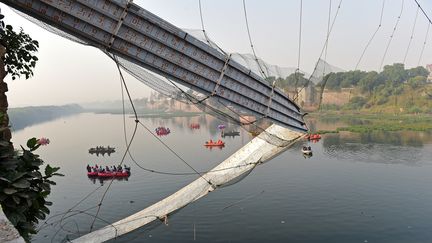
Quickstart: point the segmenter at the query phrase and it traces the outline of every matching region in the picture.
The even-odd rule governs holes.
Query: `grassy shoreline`
[[[331,112],[333,113],[312,113],[305,119],[310,120],[318,120],[321,122],[329,123],[338,121],[346,124],[338,127],[334,130],[319,130],[316,132],[322,134],[327,133],[337,133],[341,131],[346,131],[360,133],[366,133],[374,131],[432,131],[432,115],[428,114],[382,114],[360,113],[353,114],[341,113]]]

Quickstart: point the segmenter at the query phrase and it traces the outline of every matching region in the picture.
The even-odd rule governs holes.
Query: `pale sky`
[[[6,79],[9,86],[8,98],[10,107],[34,105],[58,105],[98,101],[117,100],[121,98],[119,76],[114,63],[99,50],[91,47],[86,47],[50,33],[18,15],[5,5],[0,4],[6,22],[17,28],[21,27],[40,43],[39,58],[34,77],[28,80],[23,79],[11,81],[10,77]],[[249,22],[254,46],[259,56],[269,63],[287,67],[297,67],[300,0],[246,0]],[[364,47],[379,24],[382,0],[343,0],[332,32],[330,36],[326,62],[346,70],[354,69]],[[248,39],[243,10],[242,0],[202,0],[202,4],[206,31],[215,42],[228,52],[251,53]],[[303,0],[302,44],[300,69],[310,73],[318,58],[326,37],[329,0]],[[135,0],[134,2],[179,27],[189,29],[201,29],[198,0]],[[400,11],[402,0],[386,0],[384,10],[382,26],[367,51],[359,67],[363,70],[378,70],[388,41]],[[417,6],[414,0],[404,0],[404,7],[402,16],[385,60],[385,64],[391,64],[395,62],[402,62],[409,42],[414,22]],[[428,23],[425,17],[419,13],[410,49],[405,63],[407,67],[417,66]],[[133,98],[148,96],[150,89],[140,82],[127,75],[127,81]],[[432,63],[432,26],[425,50],[420,65]],[[432,18],[432,2],[425,0],[418,1]],[[332,0],[332,19],[340,0]]]

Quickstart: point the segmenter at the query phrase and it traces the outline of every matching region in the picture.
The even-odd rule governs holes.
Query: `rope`
[[[393,29],[392,33],[388,42],[383,56],[380,65],[379,70],[381,70],[383,64],[389,48],[394,36],[396,30],[400,21],[401,16],[403,12],[404,6],[404,0],[402,0],[401,3],[401,10],[397,18],[397,20]]]
[[[360,63],[369,46],[373,40],[380,29],[382,25],[382,22],[384,10],[385,4],[385,0],[383,0],[382,5],[380,19],[379,24],[377,28],[367,43],[356,65],[354,70],[357,70]]]

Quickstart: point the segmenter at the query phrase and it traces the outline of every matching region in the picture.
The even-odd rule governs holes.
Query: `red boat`
[[[190,124],[189,128],[190,126],[190,129],[200,129],[200,124]]]
[[[307,135],[306,138],[306,139],[311,140],[317,140],[321,139],[321,135],[319,134],[309,134],[311,135]]]
[[[226,144],[224,142],[220,140],[216,141],[211,141],[212,140],[208,141],[205,141],[207,142],[203,145],[207,147],[218,146],[222,147]]]
[[[98,172],[98,177],[126,177],[130,176],[130,173],[126,172]]]
[[[103,178],[112,177],[128,177],[130,176],[130,172],[87,172],[87,175],[91,177],[105,177]]]
[[[155,131],[158,136],[162,136],[167,135],[170,133],[170,129],[168,128],[163,127],[159,127],[155,129]]]
[[[93,176],[92,177],[98,176],[98,172],[87,172],[88,177],[89,176]]]

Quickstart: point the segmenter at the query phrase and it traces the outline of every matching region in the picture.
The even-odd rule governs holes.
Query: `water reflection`
[[[354,133],[327,134],[323,140],[323,151],[329,156],[341,160],[364,162],[372,163],[395,164],[416,165],[418,161],[422,158],[421,152],[423,144],[418,140],[409,139],[400,133],[390,133],[383,132],[379,133],[358,134]]]
[[[104,156],[106,154],[109,156],[113,153],[115,152],[107,151],[89,151],[90,154],[95,154],[97,156],[101,155]]]
[[[260,166],[239,178],[244,180],[236,185],[219,190],[176,212],[168,228],[159,221],[117,239],[116,242],[191,242],[195,232],[192,226],[196,224],[197,242],[268,242],[327,242],[373,242],[427,242],[432,238],[430,221],[432,197],[430,191],[432,168],[430,161],[432,154],[432,133],[409,132],[397,133],[378,133],[356,134],[351,133],[327,134],[317,144],[303,140],[267,164]],[[54,203],[50,208],[52,215],[61,215],[69,209],[83,211],[98,205],[111,179],[87,178],[84,166],[90,161],[94,164],[119,164],[125,151],[122,115],[94,114],[87,113],[61,120],[46,123],[14,133],[14,142],[20,145],[29,137],[42,134],[54,142],[38,151],[45,160],[54,166],[59,166],[66,177],[56,178],[57,184],[48,198]],[[172,134],[160,138],[199,171],[208,171],[249,141],[252,137],[243,129],[227,124],[227,131],[236,129],[241,132],[239,138],[225,138],[226,146],[221,150],[211,151],[204,148],[203,143],[210,139],[219,139],[220,133],[216,128],[220,121],[212,117],[198,116],[189,118],[141,119],[147,127],[170,126]],[[127,156],[124,162],[132,166],[133,174],[128,178],[116,178],[110,187],[99,216],[107,222],[97,221],[95,228],[99,228],[135,213],[171,194],[196,179],[198,175],[170,175],[152,173],[141,169]],[[190,169],[169,152],[144,129],[139,129],[130,151],[140,166],[160,171],[191,173]],[[33,242],[64,242],[71,231],[75,233],[76,229],[65,224],[84,226],[91,225],[95,217],[79,214],[58,224],[45,227],[34,237]],[[87,153],[89,147],[100,143],[114,146],[119,150],[110,157],[98,158]],[[312,147],[313,157],[303,157],[301,149],[304,145]],[[241,205],[241,211],[221,210],[224,205]],[[188,125],[195,122],[201,124],[201,129],[192,131]],[[266,196],[253,198],[246,195],[255,195],[265,190]],[[87,212],[95,215],[97,208],[93,209]],[[238,182],[234,180],[224,186]],[[372,219],[364,215],[375,215]],[[85,198],[80,205],[75,205]],[[129,124],[133,124],[133,117]]]
[[[102,177],[92,176],[88,176],[88,179],[94,184],[96,184],[96,182],[100,182],[99,183],[102,187],[106,181],[109,183],[109,181],[113,180],[118,181],[128,181],[129,177]]]

